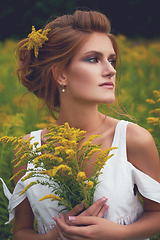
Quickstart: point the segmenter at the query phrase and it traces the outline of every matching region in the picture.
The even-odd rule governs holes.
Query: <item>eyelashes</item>
[[[97,57],[90,57],[84,60],[86,62],[93,63],[97,63],[101,60]],[[115,67],[116,63],[116,59],[114,58],[112,58],[108,60],[113,67]]]
[[[96,57],[90,57],[84,60],[87,62],[94,63],[98,63],[98,58]]]
[[[114,68],[116,64],[116,60],[114,59],[113,59],[109,60],[109,61]]]

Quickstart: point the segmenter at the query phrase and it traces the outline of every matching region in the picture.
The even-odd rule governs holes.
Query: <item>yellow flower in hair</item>
[[[29,41],[23,45],[20,49],[20,50],[25,47],[27,46],[28,48],[28,50],[34,49],[34,53],[36,58],[38,57],[39,50],[46,41],[48,41],[47,35],[48,33],[51,29],[49,27],[45,30],[42,33],[42,29],[39,29],[37,32],[34,26],[32,26],[32,32],[28,35]]]

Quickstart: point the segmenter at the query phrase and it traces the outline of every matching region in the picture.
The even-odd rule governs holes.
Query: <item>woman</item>
[[[85,137],[89,138],[92,134],[100,134],[100,138],[94,140],[94,144],[102,143],[102,151],[111,146],[118,147],[113,156],[107,163],[100,178],[101,182],[95,193],[95,203],[89,208],[78,215],[84,208],[83,203],[63,215],[58,216],[59,209],[56,202],[48,200],[38,202],[39,198],[50,191],[42,186],[35,185],[19,198],[19,194],[25,186],[21,181],[21,176],[15,180],[16,188],[10,200],[9,208],[11,220],[15,208],[14,231],[14,239],[36,239],[74,239],[78,240],[85,239],[106,239],[110,240],[125,239],[146,239],[160,232],[160,170],[158,153],[151,135],[144,129],[135,124],[115,119],[100,113],[97,108],[98,103],[112,104],[115,100],[116,68],[118,53],[118,48],[115,38],[110,33],[110,23],[104,15],[97,12],[76,11],[73,15],[66,15],[58,18],[46,26],[47,38],[43,46],[31,45],[27,48],[25,43],[29,43],[30,39],[23,40],[19,45],[18,49],[20,65],[18,75],[21,82],[25,86],[38,97],[43,98],[51,113],[59,108],[59,116],[55,124],[61,125],[68,121],[70,127],[80,128],[86,131]],[[34,135],[34,141],[39,142],[39,146],[45,143],[44,135],[49,131],[46,129],[29,134],[23,138],[27,139]],[[90,176],[93,169],[94,155],[85,171],[87,176]],[[34,214],[37,219],[40,234],[35,233],[33,229],[34,221]],[[141,194],[144,204],[144,211],[138,199],[137,187]]]

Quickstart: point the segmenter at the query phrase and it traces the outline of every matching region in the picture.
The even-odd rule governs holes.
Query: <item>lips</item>
[[[114,86],[113,82],[105,82],[101,84],[98,86],[103,87],[103,86],[106,87],[104,86],[109,87],[114,87]]]

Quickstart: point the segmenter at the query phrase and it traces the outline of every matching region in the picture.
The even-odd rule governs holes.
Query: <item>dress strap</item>
[[[37,147],[41,147],[41,134],[42,130],[39,130],[31,132],[30,137],[34,137],[33,138],[30,142],[32,144],[36,143],[34,142],[38,142],[38,143]],[[33,163],[28,163],[27,168],[28,169],[32,168],[33,167]],[[33,150],[35,150],[34,144],[33,146]]]
[[[30,137],[35,137],[31,140],[31,144],[35,143],[36,142],[40,143],[38,145],[39,148],[41,145],[41,134],[42,130],[37,130],[39,131],[35,131],[31,132]],[[34,149],[34,146],[33,147]]]
[[[112,146],[119,146],[119,144],[125,147],[126,147],[126,134],[127,126],[130,122],[131,124],[131,122],[123,120],[120,120],[117,124],[115,131],[114,137],[113,141]]]

